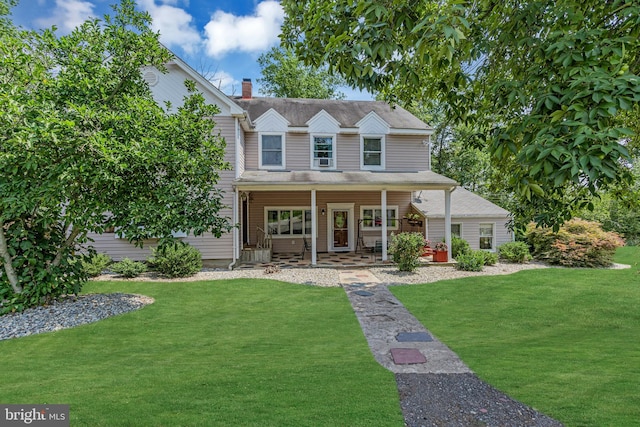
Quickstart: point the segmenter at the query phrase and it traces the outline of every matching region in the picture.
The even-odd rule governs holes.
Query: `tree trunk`
[[[2,256],[5,273],[12,287],[14,292],[18,294],[23,292],[23,288],[20,286],[16,272],[12,265],[11,255],[9,254],[4,230],[4,222],[0,221],[0,258]]]
[[[73,227],[72,230],[66,240],[62,244],[59,248],[54,259],[49,267],[49,270],[52,266],[55,267],[59,266],[62,260],[63,254],[66,249],[71,246],[79,234],[81,230],[77,228]]]

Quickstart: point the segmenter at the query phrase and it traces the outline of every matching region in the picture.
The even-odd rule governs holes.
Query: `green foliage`
[[[563,225],[557,233],[550,229],[535,227],[532,223],[527,230],[527,238],[530,245],[533,249],[534,258],[553,264],[571,267],[603,267],[608,266],[612,263],[613,257],[617,248],[624,245],[624,242],[616,232],[604,232],[599,223],[592,222],[579,219],[573,219]]]
[[[596,193],[619,184],[629,184],[631,179],[625,164],[630,158],[624,141],[633,136],[632,126],[622,116],[633,112],[631,122],[637,117],[637,106],[640,101],[640,3],[626,0],[601,1],[597,0],[502,2],[483,0],[473,2],[409,0],[381,3],[376,0],[350,1],[282,0],[286,16],[282,38],[308,64],[329,63],[329,70],[343,75],[349,84],[383,94],[389,100],[407,105],[416,99],[434,101],[447,106],[446,121],[452,124],[469,124],[487,145],[493,167],[505,180],[516,202],[511,207],[519,224],[525,224],[532,218],[539,224],[557,227],[570,217],[575,206],[587,206]]]
[[[456,259],[456,263],[455,266],[457,270],[478,272],[482,271],[485,264],[485,256],[484,251],[476,250],[472,250],[467,253],[459,255]]]
[[[202,264],[201,253],[195,248],[182,242],[164,244],[158,248],[152,248],[152,256],[148,261],[152,268],[161,274],[170,278],[183,277],[194,275],[202,269]]]
[[[92,255],[85,259],[81,260],[82,266],[86,274],[90,277],[95,277],[100,275],[112,261],[110,257],[106,254],[102,253],[98,253]]]
[[[494,252],[486,251],[480,251],[483,253],[484,259],[484,265],[487,266],[491,266],[495,265],[498,261],[498,254]]]
[[[230,219],[217,214],[223,208],[221,191],[215,186],[220,172],[229,166],[224,160],[225,141],[219,136],[211,119],[218,111],[216,106],[206,104],[202,94],[195,92],[195,82],[185,82],[187,95],[180,107],[157,105],[141,73],[148,66],[163,72],[172,55],[157,41],[159,36],[150,29],[151,20],[147,13],[137,12],[133,0],[122,0],[114,9],[115,15],[87,21],[68,35],[57,37],[53,31],[34,32],[16,28],[5,16],[12,2],[0,0],[0,131],[0,261],[4,270],[0,277],[0,299],[17,309],[42,303],[61,294],[79,291],[86,279],[81,262],[73,262],[74,255],[87,248],[89,231],[98,233],[115,226],[124,238],[138,244],[150,236],[169,240],[174,229],[198,235],[208,231],[217,237],[231,228]]]
[[[508,242],[503,244],[498,247],[498,252],[500,259],[515,263],[525,263],[531,260],[532,258],[529,250],[529,246],[524,242],[520,241],[514,242]]]
[[[299,60],[292,49],[275,46],[268,52],[263,54],[257,59],[261,68],[262,78],[257,80],[261,85],[260,92],[267,96],[286,98],[340,99],[344,99],[345,95],[337,89],[346,83],[338,76],[330,74],[325,67],[317,67],[305,66],[303,62]]]
[[[452,257],[456,260],[459,255],[467,254],[471,249],[469,243],[465,240],[456,236],[451,236],[452,253]]]
[[[420,260],[425,242],[424,236],[420,233],[411,233],[406,232],[391,236],[391,244],[389,248],[389,252],[393,257],[393,261],[397,264],[400,271],[404,271],[413,272],[420,264]]]
[[[147,267],[144,263],[132,260],[128,258],[124,258],[122,261],[115,263],[110,266],[110,270],[126,278],[134,278],[147,271]]]

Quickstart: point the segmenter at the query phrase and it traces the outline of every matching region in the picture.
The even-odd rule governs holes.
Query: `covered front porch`
[[[452,180],[429,171],[417,172],[380,173],[368,172],[327,172],[315,171],[293,172],[252,171],[245,173],[235,181],[234,186],[239,227],[236,238],[238,243],[236,256],[241,262],[270,263],[291,260],[283,265],[337,266],[369,265],[386,262],[389,256],[387,251],[390,235],[406,231],[425,233],[424,223],[407,222],[407,214],[412,213],[412,192],[426,188],[442,190],[446,206],[450,204],[450,194],[457,184]],[[262,256],[253,259],[242,252],[248,248],[270,253],[268,259]],[[450,233],[444,239],[450,244]]]

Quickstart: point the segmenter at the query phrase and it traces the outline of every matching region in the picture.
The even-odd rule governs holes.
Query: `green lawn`
[[[523,271],[514,275],[460,279],[416,286],[393,287],[392,291],[425,326],[452,349],[482,378],[508,394],[571,426],[640,426],[640,247],[625,247],[618,251],[615,261],[633,265],[631,270],[598,270],[552,269]]]
[[[144,294],[156,298],[156,303],[139,311],[68,330],[0,342],[2,358],[2,383],[0,397],[1,403],[60,403],[71,404],[71,426],[199,426],[376,426],[401,426],[403,422],[394,376],[375,362],[345,294],[341,288],[316,288],[264,280],[173,283],[118,282],[88,284],[86,292],[127,292]]]

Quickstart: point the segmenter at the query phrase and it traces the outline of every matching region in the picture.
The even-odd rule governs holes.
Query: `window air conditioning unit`
[[[330,160],[332,159],[326,158],[321,158],[317,160],[320,167],[329,167],[330,165]]]

